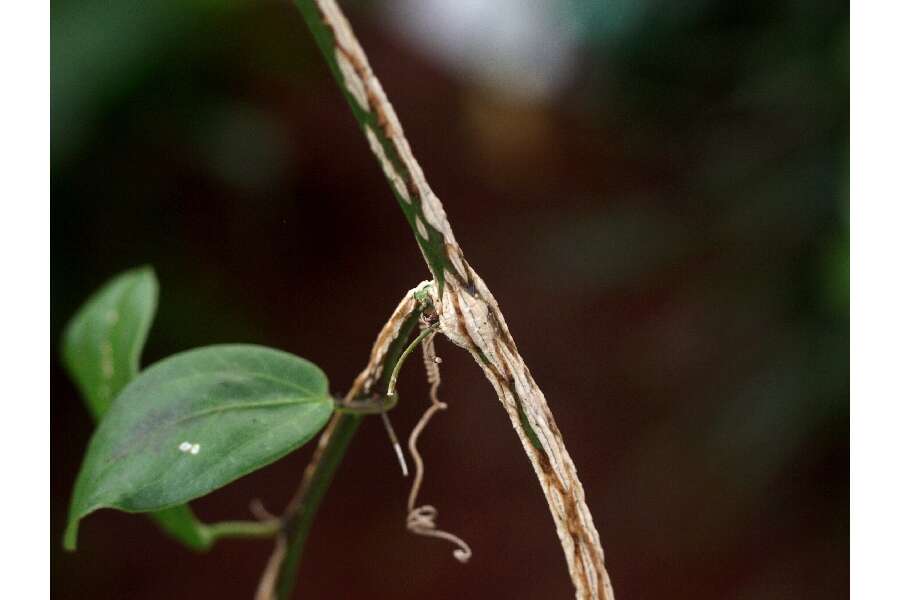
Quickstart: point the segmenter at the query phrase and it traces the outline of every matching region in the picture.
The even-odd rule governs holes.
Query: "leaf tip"
[[[150,264],[145,264],[134,268],[132,272],[135,276],[145,277],[152,280],[155,284],[158,280],[154,267]]]
[[[77,518],[70,521],[64,533],[63,546],[65,550],[72,552],[76,550],[79,520]]]

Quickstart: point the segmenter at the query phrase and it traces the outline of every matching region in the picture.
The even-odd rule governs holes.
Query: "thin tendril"
[[[396,384],[398,375],[400,370],[408,356],[425,338],[434,333],[436,326],[429,326],[423,328],[419,335],[410,343],[400,356],[394,367],[389,381],[387,393],[388,398],[393,398],[396,394]]]
[[[409,472],[401,446],[392,425],[387,412],[382,412],[381,415],[383,423],[394,450],[399,462],[404,477],[408,476]]]
[[[415,464],[415,475],[408,499],[407,507],[408,511],[406,526],[409,531],[418,535],[444,539],[456,545],[453,555],[459,562],[466,562],[472,557],[472,551],[466,542],[453,534],[436,528],[437,509],[431,505],[414,506],[424,477],[425,465],[417,446],[418,438],[429,422],[433,415],[439,411],[447,409],[447,405],[437,399],[437,390],[440,383],[440,375],[438,366],[440,359],[435,355],[434,344],[434,333],[431,328],[425,328],[419,337],[425,339],[422,343],[423,354],[428,381],[430,385],[430,405],[412,431],[408,441],[408,448]]]

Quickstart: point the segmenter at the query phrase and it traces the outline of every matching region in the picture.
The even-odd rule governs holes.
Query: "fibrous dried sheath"
[[[405,136],[399,121],[346,18],[334,0],[296,0],[322,51],[351,106],[413,231],[436,282],[429,290],[440,321],[440,330],[455,344],[469,351],[483,369],[507,412],[539,479],[550,509],[578,598],[613,600],[613,592],[605,566],[603,550],[575,468],[545,398],[517,348],[495,299],[483,281],[466,260],[456,240],[441,202],[430,188]]]

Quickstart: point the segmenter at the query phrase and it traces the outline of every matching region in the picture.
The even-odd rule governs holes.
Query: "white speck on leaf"
[[[190,449],[190,453],[193,455],[197,455],[199,453],[200,449],[200,445],[198,444],[193,444]]]
[[[178,446],[179,450],[183,452],[187,452],[191,450],[192,446],[191,442],[185,441]]]

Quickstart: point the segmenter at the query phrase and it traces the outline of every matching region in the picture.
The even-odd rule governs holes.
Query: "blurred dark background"
[[[344,4],[468,257],[492,287],[526,359],[552,407],[584,483],[619,598],[843,598],[849,591],[849,460],[848,4],[823,0],[767,1],[395,0]],[[345,391],[363,365],[377,330],[406,290],[428,276],[414,239],[295,8],[288,1],[54,0],[52,7],[52,328],[54,349],[65,321],[93,289],[122,269],[149,262],[162,283],[159,315],[150,337],[145,364],[189,347],[227,341],[266,343],[310,358],[328,372],[334,391]],[[421,500],[439,506],[441,526],[464,537],[475,550],[469,565],[456,564],[447,545],[405,533],[406,488],[378,421],[367,422],[354,442],[316,522],[300,572],[297,598],[571,598],[563,556],[535,476],[492,390],[467,354],[439,341],[448,411],[435,420],[422,444],[429,468]],[[52,585],[58,598],[250,598],[271,548],[268,541],[224,541],[207,555],[194,555],[165,538],[145,519],[104,510],[85,520],[77,554],[63,553],[60,543],[71,487],[92,426],[77,394],[54,358],[52,375]],[[309,447],[194,504],[203,519],[248,518],[247,504],[257,496],[274,511],[287,501],[311,452]],[[401,377],[403,401],[392,418],[404,437],[427,404],[424,374],[411,367]]]

